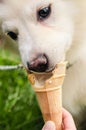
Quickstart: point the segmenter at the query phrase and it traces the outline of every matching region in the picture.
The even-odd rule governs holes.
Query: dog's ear
[[[4,1],[5,0],[0,0],[0,3],[3,3]]]
[[[3,3],[7,0],[0,0],[0,3]]]
[[[4,0],[0,0],[0,4],[2,1]]]
[[[7,1],[5,0],[0,0],[0,20],[4,18],[7,13],[7,7],[5,2]]]

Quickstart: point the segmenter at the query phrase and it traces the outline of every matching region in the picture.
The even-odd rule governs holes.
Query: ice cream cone
[[[65,75],[65,73],[66,63],[64,62],[65,63],[61,63],[56,66],[52,73],[47,75],[45,73],[44,75],[32,74],[29,75],[29,79],[31,82],[34,89],[36,93],[39,104],[40,107],[42,112],[43,116],[45,122],[50,120],[54,121],[54,122],[56,126],[56,130],[62,130],[62,87]],[[42,79],[41,81],[40,78],[41,76],[46,77],[47,77],[47,79],[45,78],[41,78],[44,79],[44,82],[41,83]]]

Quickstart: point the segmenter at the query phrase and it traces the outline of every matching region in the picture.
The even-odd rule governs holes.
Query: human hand
[[[71,114],[66,110],[63,108],[62,115],[62,120],[63,126],[63,130],[76,130],[76,127],[73,119]]]
[[[63,129],[61,130],[76,130],[75,124],[71,115],[67,110],[63,109],[62,112],[62,127]],[[49,121],[47,122],[46,122],[42,130],[56,130],[56,128],[54,122],[50,121]]]

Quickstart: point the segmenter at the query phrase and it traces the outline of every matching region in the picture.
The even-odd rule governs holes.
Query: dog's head
[[[73,26],[71,13],[69,5],[66,0],[62,1],[63,0],[36,0],[38,1],[32,0],[20,0],[22,1],[14,0],[0,0],[0,16],[2,20],[2,28],[4,33],[6,34],[18,43],[21,56],[23,62],[27,69],[40,72],[48,71],[54,67],[58,62],[65,60],[65,56],[68,49],[70,48],[72,40],[73,30]]]

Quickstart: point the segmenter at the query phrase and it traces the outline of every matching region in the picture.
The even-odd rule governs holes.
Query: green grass
[[[20,70],[2,71],[0,69],[0,130],[41,130],[43,123],[43,121],[39,107],[36,100],[36,97],[27,78],[27,73],[22,69],[18,69]],[[13,54],[6,50],[5,51],[1,49],[0,50],[0,65],[12,65],[19,64],[20,62],[20,60],[18,56]]]

